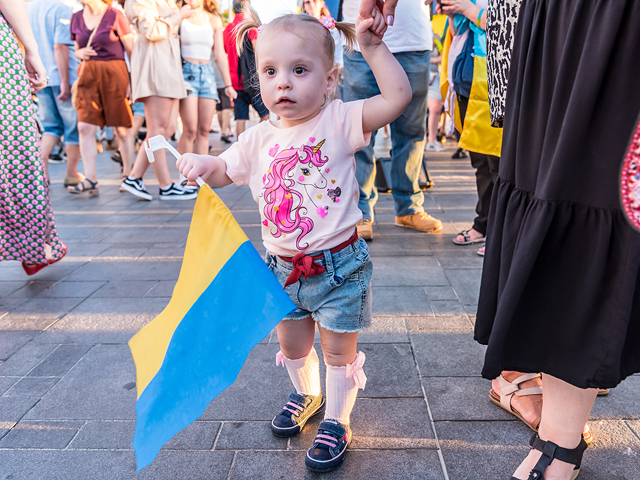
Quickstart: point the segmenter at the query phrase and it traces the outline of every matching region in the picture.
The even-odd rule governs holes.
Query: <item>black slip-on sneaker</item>
[[[121,184],[121,188],[130,193],[138,197],[148,201],[152,200],[151,194],[146,190],[143,179],[141,178],[126,177]]]
[[[197,198],[198,192],[196,191],[183,189],[181,186],[175,183],[173,183],[165,188],[159,188],[159,200],[191,200]]]
[[[324,410],[325,405],[325,401],[321,392],[318,396],[308,395],[304,395],[293,392],[289,395],[289,402],[284,406],[282,411],[274,417],[271,423],[271,430],[274,435],[280,437],[292,437],[298,434],[302,429],[309,418]]]

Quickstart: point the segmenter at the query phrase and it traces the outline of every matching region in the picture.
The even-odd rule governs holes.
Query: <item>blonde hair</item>
[[[244,12],[244,20],[236,27],[237,43],[236,43],[238,54],[242,52],[244,38],[250,30],[255,28],[260,30],[259,42],[261,36],[278,31],[285,31],[291,33],[306,41],[312,35],[314,40],[319,40],[318,44],[328,64],[333,65],[335,48],[335,42],[328,28],[323,25],[318,19],[306,13],[290,14],[279,17],[262,26],[257,13],[248,5]],[[355,28],[353,24],[342,22],[335,22],[335,29],[345,38],[345,51],[353,51],[356,41]]]

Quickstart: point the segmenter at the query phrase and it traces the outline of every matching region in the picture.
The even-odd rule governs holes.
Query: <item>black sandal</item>
[[[98,181],[93,182],[86,177],[83,181],[72,187],[68,187],[68,192],[72,194],[76,194],[87,193],[90,197],[99,195]],[[86,186],[85,182],[88,182],[89,186]]]
[[[532,448],[542,452],[542,455],[528,476],[527,480],[545,480],[544,472],[554,459],[557,459],[564,462],[575,465],[574,471],[570,480],[575,480],[579,473],[583,454],[587,447],[587,444],[582,436],[579,446],[573,449],[568,449],[561,447],[550,441],[544,441],[540,439],[537,433],[534,433],[529,441]],[[510,480],[519,480],[512,476]]]

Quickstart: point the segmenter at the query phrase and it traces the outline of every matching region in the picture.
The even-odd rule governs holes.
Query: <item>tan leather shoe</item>
[[[420,212],[409,215],[400,217],[396,216],[395,219],[395,225],[397,226],[414,229],[422,232],[433,233],[440,231],[442,228],[442,222],[429,215],[425,212]]]
[[[359,237],[365,240],[372,240],[373,233],[372,230],[372,220],[363,219],[356,225],[357,233]]]

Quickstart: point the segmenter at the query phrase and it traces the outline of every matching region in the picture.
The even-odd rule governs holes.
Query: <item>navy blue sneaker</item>
[[[327,472],[336,469],[344,460],[347,448],[352,438],[352,433],[349,426],[344,426],[334,420],[329,419],[321,422],[318,428],[318,433],[311,448],[307,452],[305,459],[305,463],[308,469],[315,472]]]
[[[324,410],[325,402],[322,393],[316,396],[310,395],[304,395],[294,392],[289,395],[289,401],[280,413],[273,418],[271,425],[271,429],[274,435],[280,437],[292,437],[298,434],[302,429],[309,418]]]

